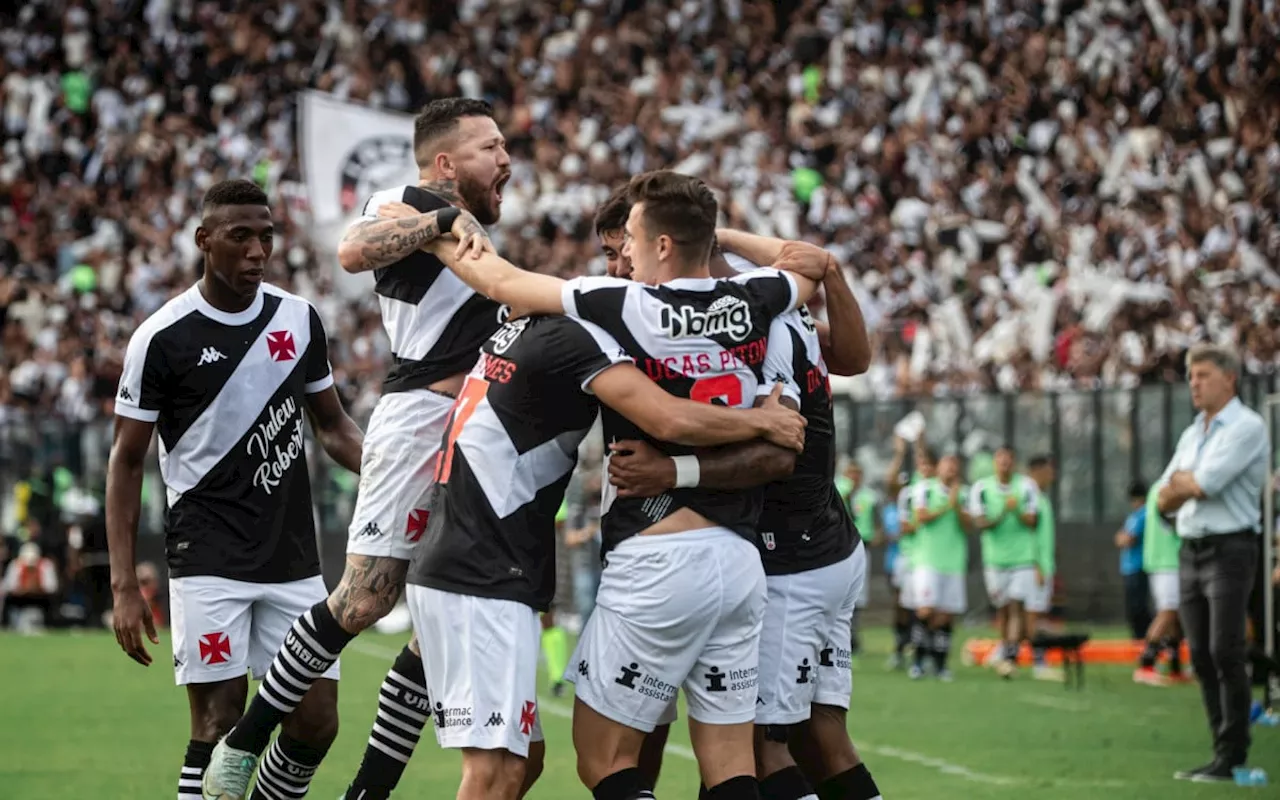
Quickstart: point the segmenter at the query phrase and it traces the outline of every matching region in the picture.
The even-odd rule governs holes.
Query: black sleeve
[[[327,335],[317,310],[311,306],[310,311],[310,340],[306,355],[306,393],[311,394],[326,390],[334,384],[327,346]]]
[[[627,280],[607,277],[583,277],[566,281],[562,289],[562,302],[564,314],[578,320],[584,320],[613,332],[617,326],[624,325],[623,312],[628,294],[637,285]]]
[[[797,287],[790,275],[785,272],[772,268],[762,268],[734,276],[731,280],[743,287],[752,306],[763,309],[771,319],[795,308],[797,303]]]
[[[572,381],[590,394],[590,382],[603,371],[618,363],[632,363],[631,359],[607,332],[592,323],[565,317],[554,317],[549,319],[545,335],[537,342],[541,352],[554,354],[555,361],[553,369],[557,375]]]
[[[164,387],[172,382],[159,338],[155,334],[154,330],[145,325],[133,334],[128,344],[121,377],[115,399],[115,414],[144,422],[156,422],[163,408]]]

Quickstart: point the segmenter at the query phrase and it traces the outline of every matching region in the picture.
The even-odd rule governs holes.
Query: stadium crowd
[[[327,323],[340,390],[358,418],[376,401],[387,352],[372,295],[349,299],[332,290],[332,266],[308,241],[307,193],[294,142],[295,90],[311,87],[372,105],[410,112],[435,95],[481,96],[495,104],[515,160],[498,237],[518,244],[522,263],[563,275],[604,269],[589,224],[595,204],[626,174],[662,166],[700,175],[724,195],[730,225],[818,242],[836,252],[851,271],[879,341],[875,365],[853,389],[866,395],[1052,389],[1169,380],[1189,343],[1209,339],[1239,345],[1251,373],[1280,367],[1280,54],[1280,4],[1267,0],[1207,3],[1031,2],[938,3],[921,0],[684,3],[593,0],[570,4],[485,0],[450,2],[287,2],[268,8],[225,0],[118,3],[49,0],[4,10],[0,72],[0,424],[51,410],[75,422],[107,416],[128,335],[139,321],[195,279],[195,205],[206,186],[227,176],[251,175],[268,189],[279,217],[274,282],[315,299]]]

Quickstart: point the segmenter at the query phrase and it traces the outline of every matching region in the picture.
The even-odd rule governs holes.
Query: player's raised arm
[[[106,496],[106,520],[113,605],[113,626],[117,641],[124,652],[143,666],[150,666],[152,659],[142,639],[143,631],[153,644],[159,644],[154,622],[147,601],[142,597],[136,572],[136,543],[144,465],[155,425],[153,421],[146,421],[117,415],[113,441],[108,462]]]
[[[832,260],[826,251],[812,244],[761,236],[731,229],[716,229],[716,241],[724,251],[737,255],[755,264],[772,265],[791,274],[797,289],[795,307],[806,304],[824,279]]]
[[[456,240],[471,241],[478,234],[483,236],[483,229],[472,214],[452,206],[423,213],[403,202],[395,201],[377,203],[376,195],[366,207],[366,215],[349,226],[338,248],[338,260],[343,269],[352,274],[378,269],[394,263],[449,234]]]
[[[805,421],[798,413],[779,404],[776,397],[753,409],[734,409],[678,398],[661,389],[640,370],[629,364],[621,364],[602,372],[591,381],[590,390],[604,403],[630,420],[655,439],[690,446],[713,446],[762,438],[786,451],[799,451],[803,449]]]
[[[869,368],[871,361],[871,345],[863,314],[838,262],[833,258],[822,281],[825,292],[825,300],[828,323],[817,323],[824,360],[832,374],[846,376],[862,374]]]
[[[429,249],[460,279],[478,293],[511,307],[513,317],[535,314],[563,314],[562,289],[565,282],[555,277],[531,272],[521,269],[487,248],[477,256],[463,252],[474,238],[464,236],[460,241],[440,240],[432,244]]]

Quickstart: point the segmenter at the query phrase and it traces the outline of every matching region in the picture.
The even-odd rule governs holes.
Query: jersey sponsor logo
[[[201,636],[198,641],[200,657],[203,663],[207,665],[215,665],[229,662],[231,654],[231,645],[228,637],[225,632],[219,632],[215,631]]]
[[[642,675],[638,668],[638,662],[632,662],[627,666],[621,667],[619,677],[615,678],[615,683],[630,689],[636,689],[636,679]]]
[[[688,306],[675,307],[668,305],[663,306],[660,313],[660,326],[671,338],[706,337],[725,335],[735,341],[744,341],[753,331],[749,305],[744,300],[731,296],[721,296],[704,311]]]
[[[214,347],[204,347],[197,366],[201,366],[223,360],[228,358]]]
[[[340,200],[344,213],[348,214],[356,208],[359,198],[369,196],[379,189],[393,184],[409,170],[414,170],[412,139],[408,136],[373,136],[361,140],[350,150],[341,166],[341,179]]]
[[[522,708],[519,723],[521,732],[525,735],[530,735],[536,719],[536,703],[532,701],[525,701]]]
[[[414,509],[409,512],[406,528],[406,539],[410,542],[418,542],[421,538],[426,529],[429,516],[429,511],[425,509]]]
[[[834,666],[832,659],[833,648],[829,646],[822,649],[819,654],[819,666],[828,667]]]
[[[292,360],[297,357],[295,342],[292,333],[286,330],[267,333],[267,344],[270,356],[275,361],[280,362]]]
[[[294,397],[286,397],[280,405],[268,408],[268,421],[258,424],[258,429],[250,437],[247,447],[248,455],[263,459],[253,473],[253,485],[263,489],[269,496],[296,460],[304,453],[304,430],[301,417],[294,418],[298,409]],[[287,428],[291,418],[294,422],[283,448],[277,440]]]
[[[491,338],[493,353],[502,354],[513,344],[527,327],[529,322],[528,317],[505,323]]]

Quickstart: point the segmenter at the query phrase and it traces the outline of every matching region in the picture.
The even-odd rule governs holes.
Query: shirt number
[[[692,401],[710,404],[725,405],[731,407],[738,407],[742,404],[743,396],[743,389],[741,381],[736,375],[729,374],[696,380],[692,387],[689,396]]]
[[[434,481],[440,484],[447,484],[450,476],[455,446],[463,428],[487,393],[489,386],[488,381],[472,376],[467,376],[461,391],[452,408],[446,429],[444,445],[437,459]]]

